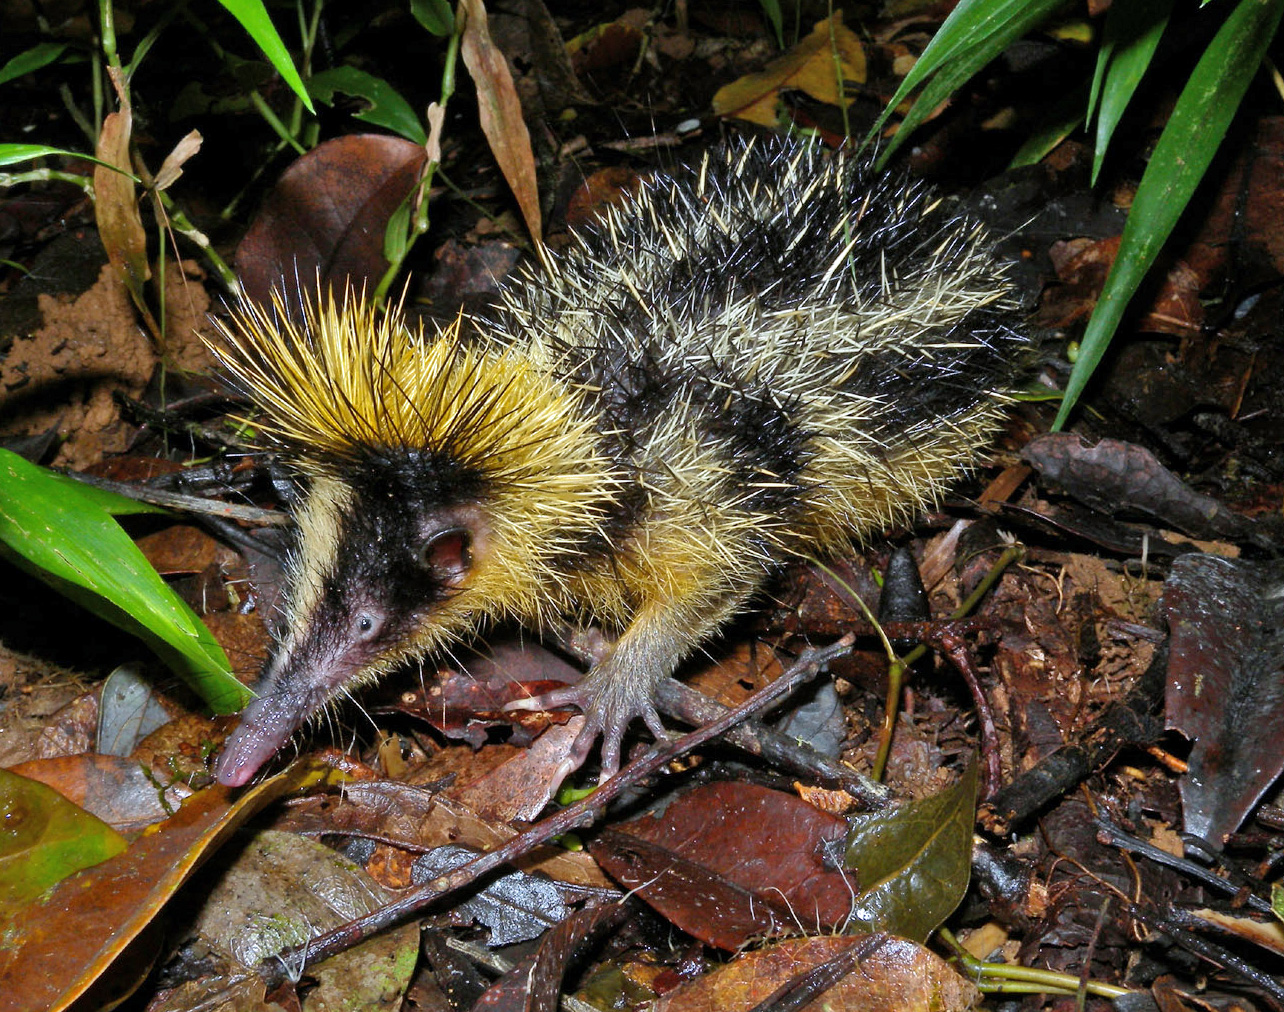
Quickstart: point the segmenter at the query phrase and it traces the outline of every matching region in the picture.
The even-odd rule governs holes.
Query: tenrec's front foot
[[[504,707],[510,711],[536,711],[574,706],[586,716],[584,726],[573,741],[569,752],[554,774],[554,789],[568,775],[581,767],[599,738],[601,742],[601,771],[599,782],[603,782],[619,772],[623,738],[633,720],[640,718],[659,741],[668,736],[648,692],[639,692],[632,684],[619,689],[618,681],[590,674],[578,685],[561,688],[533,697],[512,701]]]

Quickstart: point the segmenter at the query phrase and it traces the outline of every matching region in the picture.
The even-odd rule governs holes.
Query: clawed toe
[[[509,702],[503,709],[510,711],[531,711],[575,707],[585,715],[585,724],[573,741],[567,757],[559,767],[555,775],[558,782],[582,765],[600,739],[600,784],[619,772],[624,735],[634,719],[641,718],[658,741],[668,737],[657,712],[649,699],[638,700],[634,698],[622,700],[598,691],[587,681],[580,685],[561,688],[532,697]]]

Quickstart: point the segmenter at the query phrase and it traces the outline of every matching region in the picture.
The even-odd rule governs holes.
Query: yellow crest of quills
[[[217,762],[220,783],[245,784],[312,714],[361,684],[498,621],[596,623],[614,642],[581,683],[531,705],[576,704],[588,717],[568,765],[578,765],[600,736],[605,776],[618,769],[622,733],[639,716],[656,731],[653,689],[755,594],[784,560],[834,553],[933,502],[994,435],[1027,348],[1010,284],[980,223],[949,211],[928,186],[872,172],[867,163],[793,141],[729,143],[707,154],[700,165],[658,176],[552,260],[552,276],[531,269],[506,283],[498,306],[467,342],[453,328],[429,334],[353,299],[318,298],[297,320],[280,311],[245,305],[225,325],[219,356],[264,414],[258,421],[308,480],[291,561],[284,628],[251,702]]]

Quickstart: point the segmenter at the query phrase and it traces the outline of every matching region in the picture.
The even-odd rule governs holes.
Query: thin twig
[[[712,740],[752,713],[765,709],[814,675],[828,663],[848,653],[856,637],[850,633],[828,647],[807,651],[779,678],[712,723],[679,738],[660,743],[584,799],[551,816],[501,846],[425,884],[387,906],[349,922],[260,964],[257,970],[271,988],[282,982],[284,966],[298,969],[345,950],[377,932],[408,918],[443,896],[469,884],[503,864],[507,864],[556,837],[593,824],[611,802],[674,759]]]

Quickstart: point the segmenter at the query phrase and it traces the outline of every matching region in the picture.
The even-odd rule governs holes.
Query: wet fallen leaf
[[[841,819],[812,807],[792,795],[751,784],[724,782],[697,788],[668,805],[662,814],[646,816],[600,833],[589,850],[607,872],[682,929],[708,943],[733,951],[748,940],[799,925],[808,930],[822,930],[846,923],[856,885],[854,878],[825,864],[824,854],[839,845],[848,825]]]
[[[1078,239],[1054,245],[1052,255],[1060,284],[1052,286],[1040,302],[1037,319],[1040,326],[1064,328],[1091,315],[1119,250],[1120,235],[1098,240]],[[1148,309],[1137,325],[1139,330],[1151,333],[1167,333],[1182,337],[1198,335],[1206,314],[1199,293],[1210,281],[1182,261],[1169,269]]]
[[[532,821],[551,799],[559,768],[564,763],[583,724],[583,718],[573,716],[567,724],[549,726],[530,747],[517,749],[513,756],[481,775],[451,790],[453,796],[483,817],[500,824],[515,820]]]
[[[1021,454],[1046,477],[1057,483],[1076,499],[1108,515],[1134,509],[1197,538],[1252,538],[1257,532],[1252,520],[1235,514],[1215,500],[1192,489],[1161,464],[1153,453],[1141,446],[1114,439],[1103,439],[1090,446],[1074,433],[1053,433],[1031,440]]]
[[[294,806],[280,825],[295,832],[313,835],[336,834],[379,838],[417,852],[451,843],[489,851],[507,842],[518,832],[510,826],[485,819],[460,802],[427,788],[391,781],[371,781],[346,784],[341,804],[327,796],[311,798]],[[538,848],[514,863],[525,872],[541,871],[552,879],[595,889],[610,888],[610,884],[587,854],[569,852],[561,847],[547,846]]]
[[[980,991],[940,958],[909,940],[888,937],[877,947],[860,958],[847,974],[802,1008],[811,1012],[827,1009],[858,1009],[862,1012],[951,1012],[972,1008],[980,1002]],[[790,940],[746,954],[723,968],[679,987],[653,1004],[653,1012],[736,1012],[755,1008],[790,980],[848,952],[869,945],[868,935],[811,938]]]
[[[0,770],[0,823],[4,828],[0,840],[0,921],[5,922],[0,934],[7,938],[11,919],[20,914],[24,906],[55,883],[75,872],[99,863],[122,851],[126,845],[125,839],[103,821],[73,804],[51,787],[8,770]]]
[[[173,813],[191,792],[183,783],[168,787],[158,783],[152,773],[136,760],[93,753],[36,760],[12,767],[12,772],[38,781],[55,790],[70,801],[122,832],[129,832],[163,820]]]
[[[555,884],[544,876],[515,871],[489,878],[483,887],[455,906],[451,912],[453,918],[473,919],[490,929],[488,943],[493,949],[535,939],[565,919],[569,912]],[[478,856],[477,851],[451,844],[434,849],[414,860],[412,881],[416,885],[427,883],[469,862]]]
[[[15,917],[0,956],[0,1010],[42,1010],[58,1012],[84,996],[98,997],[94,985],[150,924],[177,889],[206,858],[242,824],[271,801],[299,789],[333,783],[334,771],[299,765],[243,793],[214,785],[192,796],[173,817],[153,827],[117,856],[66,878]]]
[[[857,872],[859,890],[852,916],[852,923],[872,930],[884,930],[922,941],[959,905],[968,887],[976,801],[977,775],[975,763],[957,783],[933,796],[886,811],[852,816],[845,864]]]
[[[813,31],[783,56],[771,62],[762,71],[747,75],[718,90],[713,99],[714,111],[721,116],[730,116],[770,127],[778,126],[777,108],[780,90],[797,89],[824,103],[846,108],[853,100],[840,92],[840,82],[863,83],[866,79],[866,62],[864,49],[858,36],[843,25],[841,12],[836,12],[833,17],[817,23]]]
[[[1284,565],[1189,554],[1176,560],[1164,589],[1163,605],[1171,635],[1166,702],[1167,725],[1193,741],[1188,771],[1179,782],[1186,831],[1219,848],[1284,770],[1284,741],[1279,732],[1284,716]]]
[[[601,221],[606,211],[637,193],[645,178],[632,168],[621,166],[612,166],[597,170],[587,177],[570,198],[566,213],[566,226],[571,229],[581,229]]]
[[[473,1007],[491,1012],[526,1012],[530,1010],[558,1008],[562,993],[562,981],[569,963],[582,947],[637,913],[630,903],[607,903],[576,911],[544,934],[534,952],[522,958],[516,966],[492,986]]]
[[[566,49],[571,58],[572,67],[579,74],[595,74],[617,67],[626,68],[633,65],[642,47],[647,41],[646,36],[638,26],[618,20],[613,22],[598,25],[566,41]]]
[[[155,680],[145,676],[138,665],[126,664],[115,669],[102,685],[98,726],[96,734],[95,752],[116,757],[128,757],[139,742],[169,721],[170,714],[156,688]]]
[[[236,848],[226,867],[206,869],[220,874],[217,883],[203,900],[199,916],[191,923],[183,948],[184,958],[212,969],[152,1005],[150,1012],[180,1012],[254,993],[254,967],[264,960],[377,908],[390,900],[388,894],[361,868],[326,845],[289,833],[268,830],[255,835],[243,848]],[[395,1008],[408,983],[417,958],[419,925],[410,924],[379,934],[308,969],[311,984],[307,999],[308,1009]],[[241,987],[248,977],[252,987]]]

